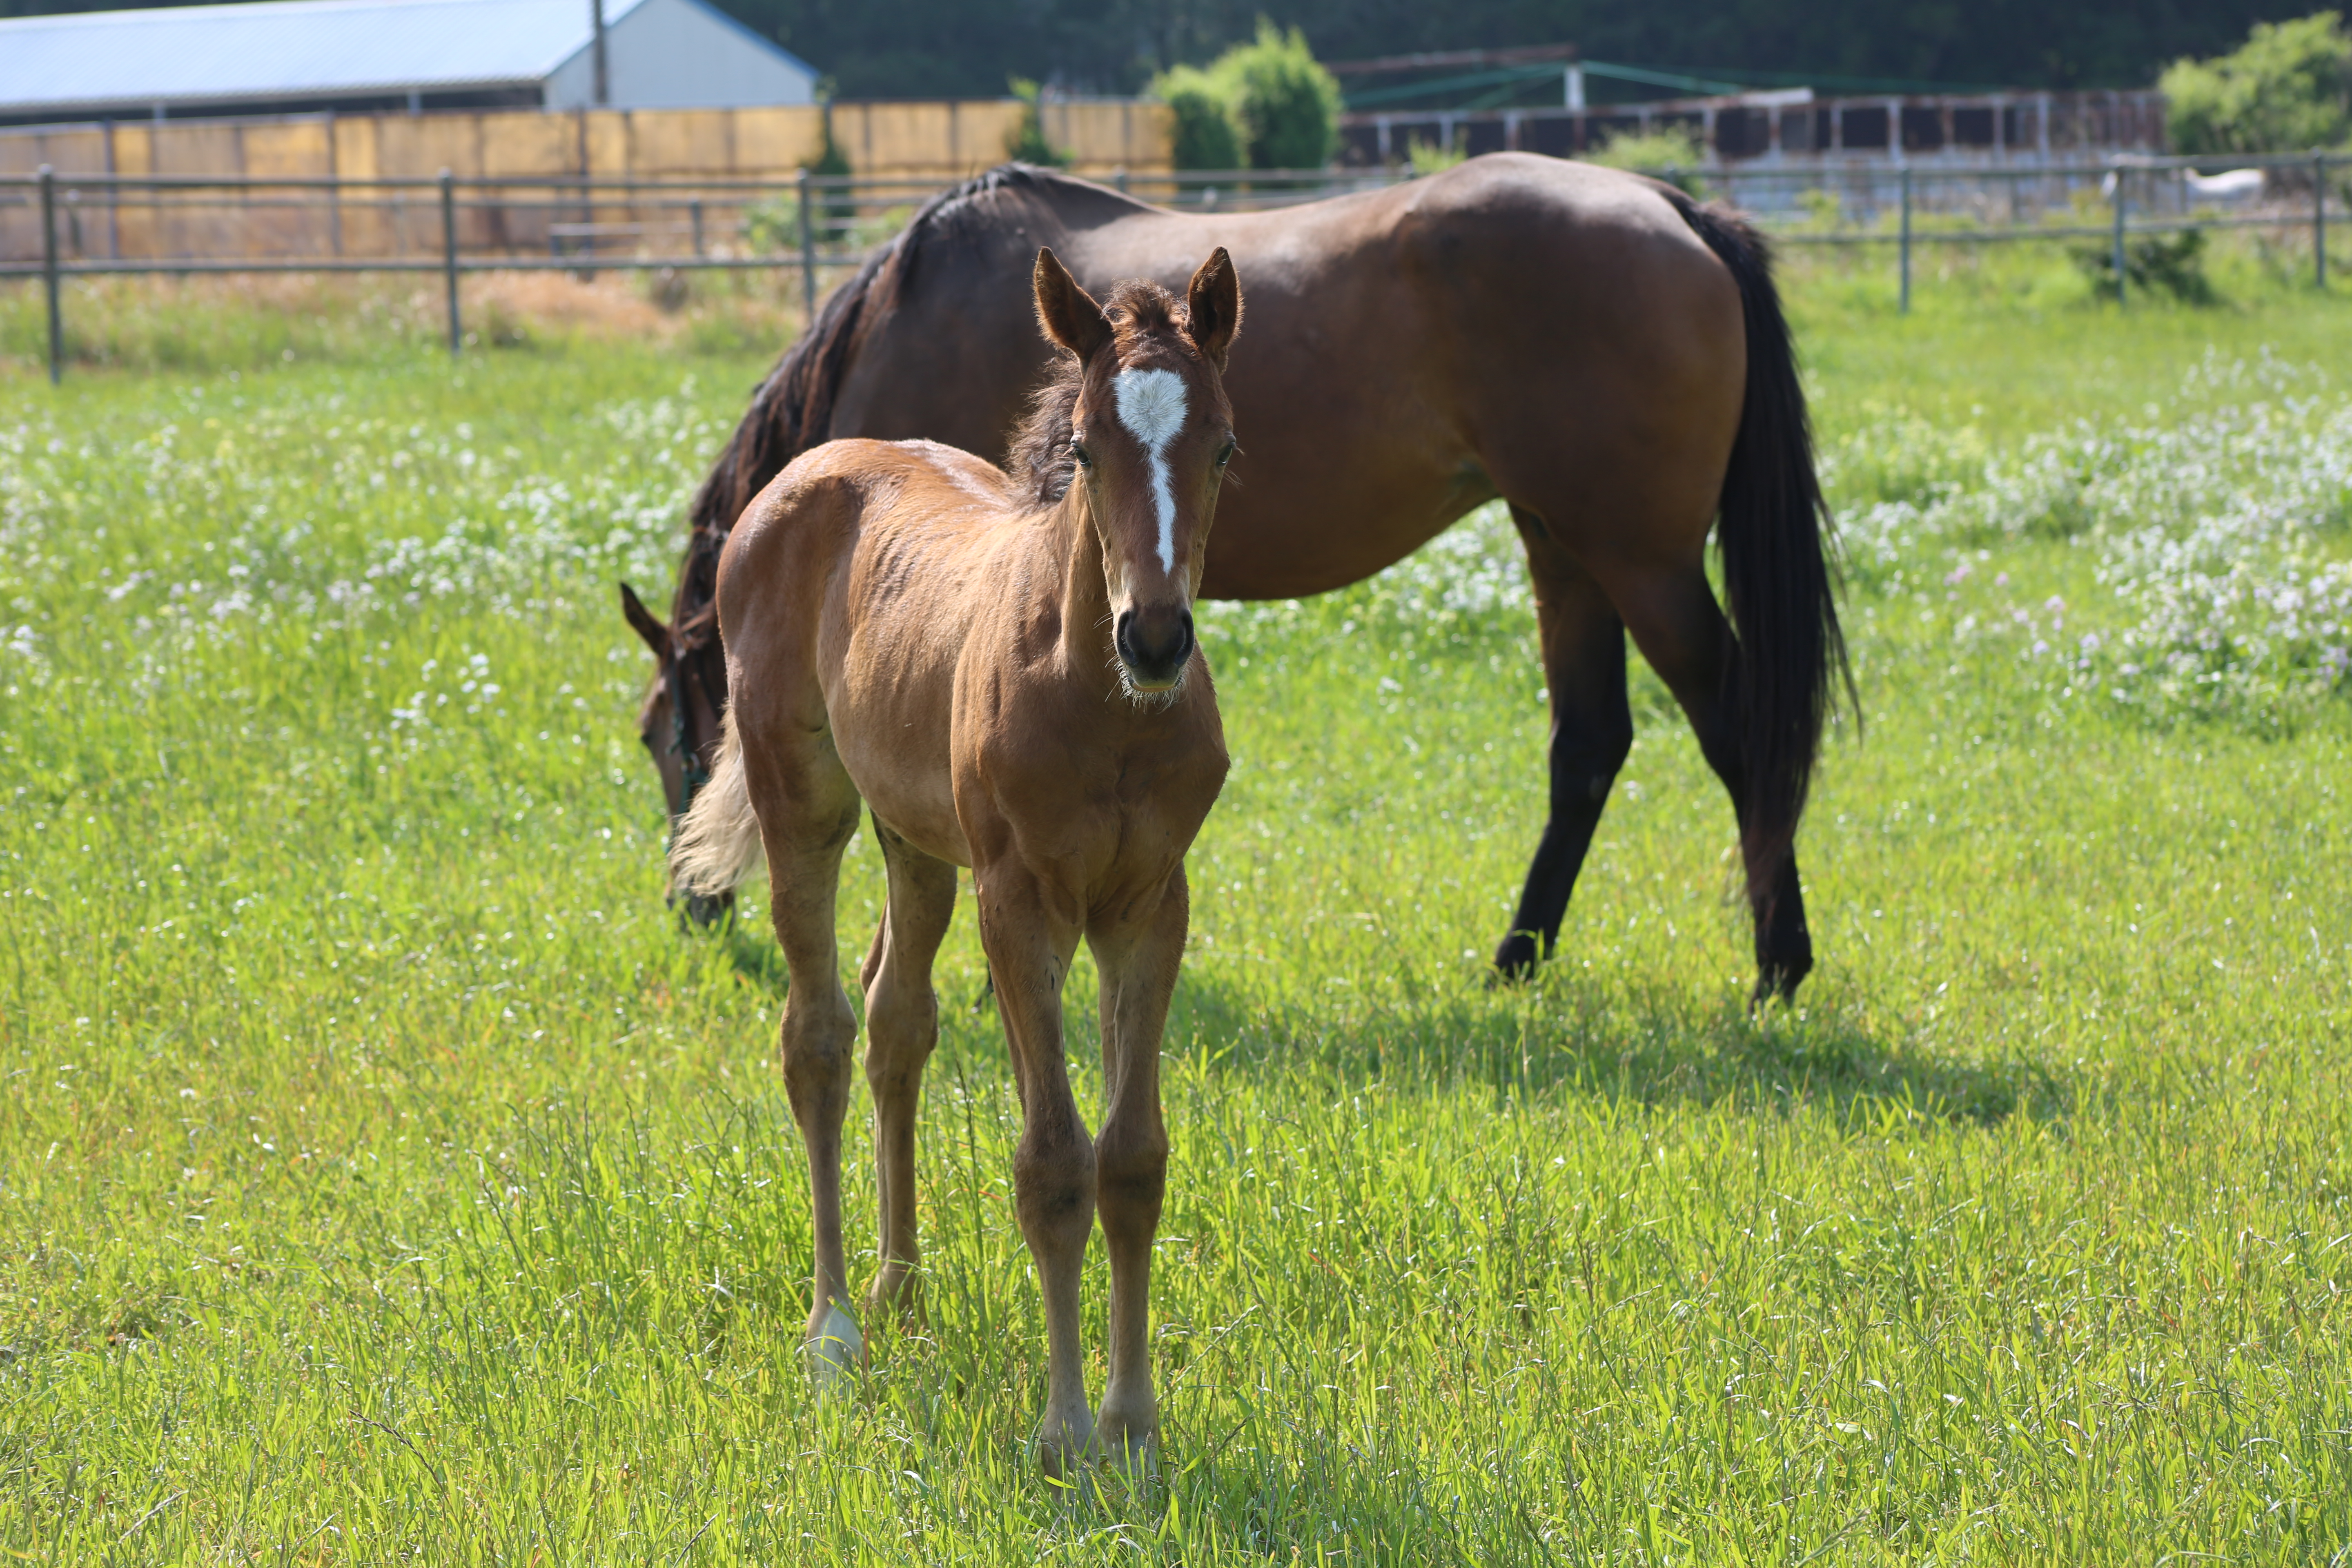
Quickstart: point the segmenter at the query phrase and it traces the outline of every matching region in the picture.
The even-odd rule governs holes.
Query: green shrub
[[[1241,166],[1244,156],[1244,133],[1223,84],[1209,73],[1193,67],[1179,66],[1154,78],[1150,92],[1171,108],[1173,116],[1172,161],[1179,170],[1228,170]]]
[[[1007,142],[1007,155],[1017,161],[1055,168],[1066,167],[1071,162],[1067,153],[1052,146],[1044,133],[1039,106],[1040,89],[1038,82],[1016,77],[1008,83],[1013,93],[1024,105],[1017,127]]]
[[[2289,152],[2339,145],[2352,136],[2352,41],[2337,12],[2326,11],[2291,22],[2255,24],[2246,43],[2231,54],[2205,61],[2180,59],[2163,72],[2158,84],[2168,99],[2168,123],[2173,145],[2183,153]]]
[[[2203,305],[2216,302],[2219,298],[2204,269],[2205,231],[2188,228],[2169,235],[2151,235],[2127,240],[2125,249],[2125,274],[2132,289],[2162,291],[2186,303]],[[2071,247],[2069,252],[2076,266],[2091,279],[2095,295],[2108,300],[2117,297],[2113,246],[2102,241]]]
[[[1261,17],[1255,42],[1227,50],[1212,68],[1212,74],[1230,83],[1228,100],[1244,133],[1249,166],[1256,168],[1321,168],[1337,152],[1342,99],[1335,78],[1316,61],[1301,31],[1294,26],[1286,35],[1270,21]]]
[[[1336,79],[1315,60],[1302,33],[1295,27],[1286,34],[1261,17],[1255,41],[1228,49],[1204,70],[1180,66],[1155,79],[1151,90],[1175,111],[1175,166],[1185,169],[1268,168],[1321,168],[1337,151],[1341,98]]]
[[[1586,153],[1584,160],[1602,166],[1660,174],[1671,172],[1672,184],[1694,195],[1704,195],[1703,184],[1691,173],[1704,165],[1706,152],[1689,127],[1668,124],[1647,132],[1622,132],[1611,137],[1601,149]]]
[[[1440,144],[1423,138],[1415,137],[1408,148],[1408,162],[1416,177],[1427,176],[1458,165],[1466,161],[1466,153],[1455,146]]]

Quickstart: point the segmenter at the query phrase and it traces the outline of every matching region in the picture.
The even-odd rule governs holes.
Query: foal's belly
[[[944,712],[936,718],[887,700],[888,694],[857,690],[855,682],[846,682],[838,699],[827,703],[836,752],[858,793],[877,820],[924,854],[961,866],[971,866],[971,856],[955,812],[948,741],[949,726]]]

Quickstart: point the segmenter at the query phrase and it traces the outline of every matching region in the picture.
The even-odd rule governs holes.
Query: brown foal
[[[741,513],[717,568],[729,704],[719,764],[682,826],[671,859],[681,892],[714,896],[743,879],[764,849],[790,987],[781,1041],[788,1092],[810,1156],[816,1258],[807,1338],[820,1380],[838,1380],[864,1352],[850,1304],[840,1212],[839,1158],[856,1021],[837,977],[835,883],[862,803],[871,811],[888,877],[886,914],[862,970],[880,1194],[881,1269],[866,1297],[871,1310],[907,1301],[917,1264],[914,1134],[920,1074],[938,1036],[930,968],[953,911],[957,866],[971,867],[984,949],[1007,1034],[1024,1122],[1013,1165],[1018,1215],[1046,1301],[1050,1373],[1038,1457],[1058,1474],[1100,1447],[1123,1462],[1148,1463],[1159,1424],[1149,1354],[1148,1280],[1168,1161],[1158,1086],[1159,1048],[1189,923],[1183,858],[1223,784],[1228,761],[1210,674],[1193,638],[1191,611],[1234,432],[1221,376],[1242,312],[1235,271],[1221,247],[1192,276],[1182,304],[1155,282],[1122,283],[1098,306],[1047,249],[1036,254],[1035,313],[1066,367],[1040,397],[1019,480],[975,456],[925,441],[836,440],[793,460]],[[1081,937],[1098,964],[1107,1114],[1091,1142],[1069,1086],[1062,1042],[1061,986]],[[1089,1414],[1079,1347],[1082,1259],[1098,1208],[1111,1264],[1108,1382],[1099,1416]]]

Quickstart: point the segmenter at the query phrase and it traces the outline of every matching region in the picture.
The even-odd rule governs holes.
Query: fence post
[[[2315,287],[2324,291],[2326,286],[2325,184],[2327,160],[2325,153],[2315,151],[2313,158],[2314,185],[2313,233],[2315,247]]]
[[[2113,223],[2112,262],[2116,276],[2119,309],[2126,304],[2127,294],[2127,262],[2126,244],[2126,182],[2125,170],[2118,164],[2113,171],[2115,184]]]
[[[815,281],[812,179],[809,169],[803,165],[799,174],[799,232],[803,303],[803,333],[813,328],[815,317]]]
[[[454,358],[461,352],[462,337],[458,282],[457,223],[454,204],[454,183],[451,171],[445,167],[438,175],[443,237],[443,250],[449,351]]]
[[[703,204],[699,195],[690,199],[689,206],[692,240],[692,254],[698,258],[703,258],[705,247]]]
[[[1900,171],[1899,266],[1899,311],[1906,313],[1910,310],[1912,270],[1913,170],[1907,165]]]
[[[45,163],[38,169],[44,238],[44,270],[48,336],[48,375],[53,385],[60,383],[63,350],[60,298],[59,256],[56,219],[55,170]]]

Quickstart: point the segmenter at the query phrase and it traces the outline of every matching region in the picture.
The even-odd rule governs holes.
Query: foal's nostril
[[[1176,680],[1193,648],[1193,623],[1188,608],[1156,604],[1122,612],[1115,623],[1115,644],[1119,657],[1133,676],[1155,687]]]

